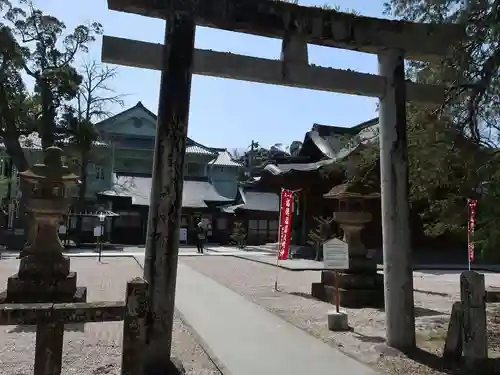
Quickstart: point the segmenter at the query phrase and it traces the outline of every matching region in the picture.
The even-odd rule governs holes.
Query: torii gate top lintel
[[[170,12],[192,12],[198,25],[268,37],[283,38],[288,33],[297,36],[306,43],[371,53],[377,53],[386,48],[403,50],[408,59],[427,61],[442,57],[454,43],[465,35],[465,28],[461,25],[426,24],[366,17],[318,7],[303,6],[283,1],[268,0],[107,0],[109,9],[163,19],[168,19]]]

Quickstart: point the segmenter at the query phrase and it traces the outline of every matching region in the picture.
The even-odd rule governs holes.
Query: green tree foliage
[[[476,238],[483,250],[494,251],[500,231],[489,224],[498,220],[498,214],[493,207],[498,201],[498,187],[500,183],[498,149],[500,124],[499,119],[500,78],[499,74],[500,58],[500,0],[472,0],[465,2],[458,0],[439,1],[435,0],[390,0],[385,4],[386,12],[398,18],[420,22],[447,23],[460,23],[466,27],[466,39],[457,41],[449,56],[436,63],[408,62],[407,76],[415,81],[453,86],[449,92],[447,104],[439,107],[413,104],[408,104],[408,135],[410,172],[410,193],[413,208],[419,211],[429,234],[436,235],[451,233],[465,241],[467,234],[467,211],[466,202],[468,197],[477,197],[478,189],[486,184],[487,188],[480,198],[478,217],[479,228]]]
[[[231,240],[233,240],[240,249],[244,249],[247,236],[247,234],[245,228],[242,222],[240,221],[235,221],[233,225],[232,232],[230,236]]]
[[[35,8],[32,2],[25,0],[16,1],[0,0],[0,80],[2,88],[0,92],[0,120],[2,124],[2,134],[8,152],[19,170],[25,170],[27,165],[18,142],[19,135],[37,130],[41,136],[43,148],[54,145],[59,130],[60,112],[61,107],[77,95],[82,78],[73,65],[78,52],[88,52],[88,44],[94,42],[96,34],[101,33],[101,25],[97,23],[77,26],[71,33],[67,33],[65,23]],[[29,95],[22,74],[29,76],[29,82],[34,84],[34,93]]]
[[[288,146],[288,150],[291,156],[298,156],[299,153],[302,146],[302,142],[298,141],[294,141]]]

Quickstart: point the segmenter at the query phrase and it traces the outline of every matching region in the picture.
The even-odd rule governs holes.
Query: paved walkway
[[[233,375],[275,375],[279,374],[296,375],[312,374],[317,375],[346,374],[353,375],[376,375],[374,371],[315,338],[211,279],[180,263],[178,268],[176,302],[176,306],[188,322],[201,337],[225,368]]]

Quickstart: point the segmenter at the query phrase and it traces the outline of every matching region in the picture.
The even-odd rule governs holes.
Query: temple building
[[[95,125],[102,139],[110,145],[112,157],[109,164],[105,166],[105,173],[110,175],[111,184],[103,187],[96,193],[99,204],[103,204],[120,216],[113,219],[108,230],[110,236],[109,240],[114,243],[144,244],[147,226],[156,125],[156,116],[139,102],[137,105]],[[242,165],[235,161],[225,148],[208,147],[188,138],[185,158],[182,206],[181,241],[193,243],[195,239],[195,229],[199,219],[207,223],[209,241],[218,242],[221,237],[225,237],[229,227],[227,217],[218,206],[232,203],[238,194],[238,179]]]
[[[154,147],[156,131],[156,116],[139,101],[136,105],[94,125],[99,133],[99,141],[95,142],[87,169],[86,215],[82,217],[82,242],[94,242],[93,230],[96,225],[96,217],[89,214],[103,208],[119,215],[106,220],[104,237],[106,241],[123,244],[144,244],[148,215]],[[248,194],[239,188],[238,181],[244,167],[232,157],[226,148],[208,147],[188,138],[185,158],[182,209],[181,241],[191,243],[195,242],[195,225],[202,219],[208,227],[208,240],[212,242],[227,243],[231,234],[233,222],[243,212],[247,212],[251,229],[252,237],[256,244],[277,239],[278,198],[276,194],[261,193],[263,199],[259,199],[259,193],[254,191]],[[17,174],[4,148],[0,144],[1,172],[7,182],[2,195],[12,208],[12,218],[5,218],[4,228],[10,228],[9,233],[22,230],[17,221],[19,194]],[[20,142],[30,164],[40,161],[42,156],[41,141],[37,133],[33,133],[28,136],[21,136]],[[78,174],[78,154],[70,147],[63,147],[65,151],[65,162]],[[69,238],[76,231],[76,208],[73,204],[73,215],[69,215],[67,226]],[[260,212],[253,202],[264,202],[271,203]],[[63,146],[69,146],[70,140],[63,137],[60,142]],[[72,194],[75,199],[78,193],[77,187]]]
[[[333,216],[333,212],[338,209],[338,202],[324,197],[332,188],[345,183],[350,169],[356,168],[362,150],[372,146],[378,137],[378,117],[350,128],[339,127],[314,124],[310,131],[306,133],[299,154],[294,157],[283,158],[277,162],[269,163],[262,168],[258,176],[247,182],[243,186],[250,188],[277,194],[284,188],[295,191],[294,208],[291,243],[292,247],[292,256],[302,256],[311,257],[310,232],[317,228],[317,217],[328,218]],[[362,234],[363,239],[368,247],[377,247],[381,245],[380,200],[370,200],[364,203],[368,211],[372,213],[373,220],[367,224]],[[341,229],[334,222],[332,231],[340,233]],[[373,174],[378,177],[378,170]],[[378,192],[379,185],[374,188]]]
[[[257,245],[276,242],[278,233],[279,195],[282,187],[296,191],[292,231],[292,255],[309,246],[310,232],[316,228],[318,217],[330,218],[339,202],[324,197],[333,187],[344,183],[349,169],[357,164],[360,152],[378,138],[378,119],[376,118],[351,128],[346,128],[314,124],[311,130],[306,133],[299,152],[294,156],[280,154],[272,158],[245,182],[238,181],[245,167],[231,156],[227,149],[205,146],[188,137],[185,159],[180,241],[188,243],[194,243],[196,225],[201,219],[208,226],[208,241],[224,244],[230,242],[235,221],[242,223],[247,235],[247,244]],[[100,137],[91,153],[91,161],[88,166],[86,201],[89,213],[103,206],[119,216],[106,220],[105,237],[107,241],[124,244],[144,244],[145,240],[149,206],[154,146],[156,131],[156,115],[139,103],[95,125]],[[381,244],[380,201],[365,202],[374,219],[367,224],[362,234],[367,247],[377,247]],[[38,161],[41,155],[40,138],[34,133],[28,137],[22,137],[21,143],[30,163]],[[89,216],[82,219],[84,242],[92,242],[96,218]],[[12,178],[5,194],[10,202],[15,202],[19,196],[16,178]],[[66,159],[67,164],[76,166],[79,158],[68,148]],[[76,227],[76,216],[70,217],[68,227],[69,236]],[[3,161],[9,160],[4,150],[0,150]],[[1,167],[7,169],[5,161]],[[333,230],[339,230],[334,223]]]

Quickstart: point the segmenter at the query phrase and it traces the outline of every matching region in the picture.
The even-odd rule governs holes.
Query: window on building
[[[202,167],[200,164],[194,163],[187,163],[187,174],[192,176],[201,174]]]
[[[127,211],[121,211],[119,212],[118,212],[120,216],[115,219],[115,227],[124,228],[137,228],[141,227],[141,217],[139,212]]]
[[[97,180],[104,180],[105,178],[104,172],[104,168],[101,166],[96,165],[95,168],[95,175]]]
[[[262,243],[273,241],[276,241],[277,237],[278,225],[278,220],[273,220],[262,219],[258,220],[249,220],[248,225],[248,235],[254,238],[252,239]]]
[[[181,222],[180,226],[183,227],[188,227],[189,223],[189,217],[185,215],[182,215],[181,218]]]
[[[249,231],[257,231],[258,227],[258,220],[250,220],[249,219],[248,224]]]

